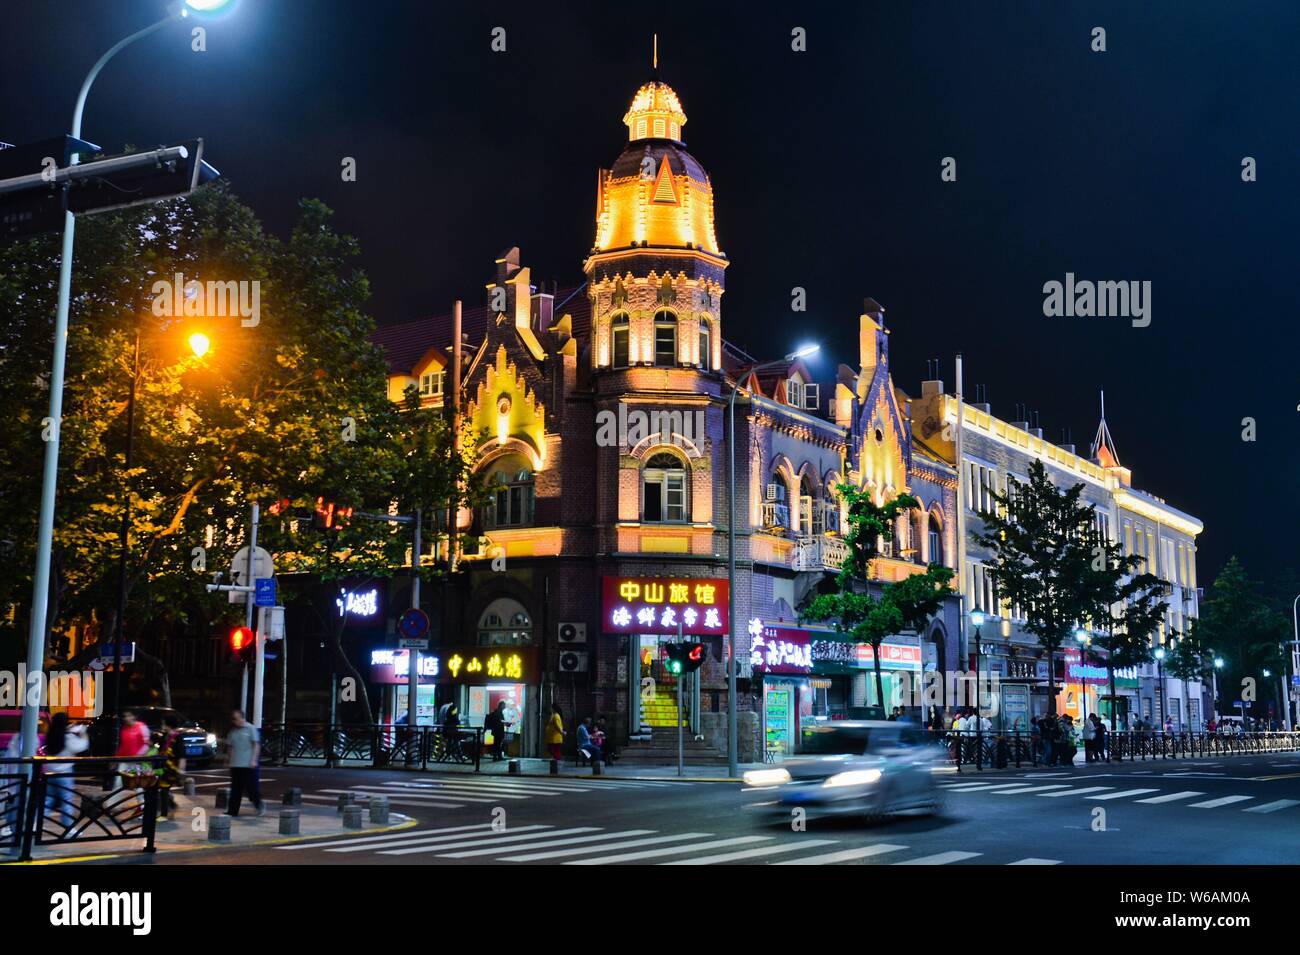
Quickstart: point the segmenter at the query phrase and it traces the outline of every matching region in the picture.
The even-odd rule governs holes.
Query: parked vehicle
[[[745,772],[744,779],[747,786],[771,790],[776,798],[763,806],[769,815],[787,822],[793,809],[802,807],[810,814],[851,814],[873,819],[897,813],[919,811],[933,813],[941,809],[934,773],[943,763],[943,748],[928,744],[928,736],[911,721],[838,721],[820,725],[803,736],[801,753],[775,767]]]
[[[205,766],[216,756],[217,736],[176,711],[162,707],[134,706],[130,708],[149,728],[153,742],[157,744],[162,742],[162,722],[164,715],[170,713],[176,716],[178,729],[182,736],[187,766]],[[91,722],[89,732],[92,756],[114,756],[117,733],[117,717],[112,714],[103,714]]]

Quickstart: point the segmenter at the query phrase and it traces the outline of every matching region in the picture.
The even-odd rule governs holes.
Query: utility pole
[[[680,777],[684,776],[684,750],[683,727],[683,684],[686,677],[686,673],[678,673],[677,678],[677,774]],[[683,624],[679,619],[677,637],[679,646],[683,641]]]
[[[256,501],[251,504],[251,518],[247,565],[244,583],[247,588],[255,588],[256,551],[260,509]],[[238,708],[242,711],[247,710],[249,676],[247,664],[241,664],[241,688]],[[245,593],[246,610],[244,626],[252,628],[254,623],[254,613],[256,608],[254,591],[250,590]],[[256,635],[258,675],[260,684],[260,670],[263,658],[262,638],[260,632]]]
[[[417,738],[416,730],[417,724],[417,706],[419,679],[419,662],[420,652],[418,647],[412,646],[408,648],[408,684],[407,688],[408,702],[408,730],[413,744]],[[421,535],[422,509],[416,508],[414,515],[412,570],[412,593],[411,608],[420,609],[420,586],[421,552],[422,542]]]

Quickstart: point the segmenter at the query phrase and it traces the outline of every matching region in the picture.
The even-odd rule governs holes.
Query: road
[[[300,786],[308,803],[333,806],[340,791],[389,794],[393,810],[413,816],[417,823],[405,831],[370,837],[326,836],[284,846],[253,846],[117,858],[114,863],[165,865],[248,863],[279,865],[403,864],[874,864],[993,865],[1066,864],[1149,865],[1293,863],[1300,855],[1300,753],[1257,756],[941,775],[946,807],[940,816],[887,820],[878,824],[810,818],[805,832],[762,822],[753,807],[771,797],[733,783],[605,778],[504,777],[275,767],[265,789],[274,806],[287,786]]]

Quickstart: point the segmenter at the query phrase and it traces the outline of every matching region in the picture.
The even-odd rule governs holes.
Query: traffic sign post
[[[428,634],[430,627],[430,619],[424,611],[415,606],[404,612],[397,625],[400,634],[399,639],[399,647],[407,649],[429,650]]]
[[[256,606],[263,608],[275,607],[276,603],[276,583],[273,577],[257,578],[255,582],[255,598]]]

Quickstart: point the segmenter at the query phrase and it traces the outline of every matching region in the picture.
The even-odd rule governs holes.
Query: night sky
[[[966,355],[968,399],[984,383],[995,414],[1012,420],[1017,402],[1039,412],[1046,437],[1088,445],[1097,423],[1098,389],[1105,388],[1109,426],[1136,485],[1203,519],[1199,572],[1204,585],[1233,553],[1259,578],[1295,561],[1300,387],[1297,374],[1295,226],[1300,219],[1300,6],[1292,2],[907,2],[761,5],[712,3],[456,4],[386,0],[243,0],[231,17],[208,25],[208,53],[191,53],[188,26],[171,27],[126,51],[105,70],[88,103],[84,136],[113,151],[203,135],[209,159],[274,233],[287,234],[300,196],[320,197],[337,211],[337,227],[359,237],[380,325],[446,311],[454,297],[479,302],[499,250],[517,244],[536,280],[575,284],[594,233],[595,169],[610,164],[627,142],[621,119],[636,88],[650,76],[651,33],[660,33],[660,77],[677,89],[688,117],[684,141],[713,177],[719,240],[731,260],[723,306],[724,336],[764,358],[808,339],[822,341],[824,361],[857,363],[857,318],[864,295],[887,306],[895,381],[916,395],[929,358],[940,358],[949,390],[955,352]],[[111,43],[161,16],[163,0],[7,0],[0,77],[0,140],[18,144],[65,132],[82,75]],[[1153,322],[1144,329],[1118,318],[1045,318],[1042,285],[1070,272],[1082,279],[1151,281]],[[807,289],[809,312],[791,317],[791,288]],[[957,183],[940,182],[942,157],[957,159]],[[1242,157],[1258,160],[1258,182],[1241,182]],[[791,28],[807,29],[808,52],[791,52]],[[341,181],[342,157],[357,158],[358,182]],[[505,27],[507,52],[491,52],[493,27]],[[1094,26],[1106,28],[1106,53],[1090,50]],[[1257,421],[1258,441],[1242,442],[1242,418]]]

